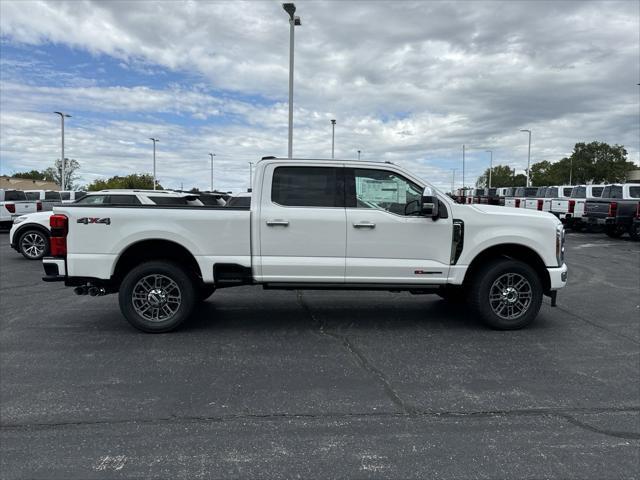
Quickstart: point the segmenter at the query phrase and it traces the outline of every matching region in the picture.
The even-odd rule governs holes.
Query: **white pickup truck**
[[[437,293],[450,300],[465,298],[489,326],[500,329],[522,328],[537,316],[543,295],[550,296],[554,305],[557,291],[566,285],[567,268],[564,262],[564,230],[558,219],[547,213],[483,205],[460,205],[399,166],[388,163],[327,160],[303,160],[266,157],[257,163],[250,207],[204,207],[148,205],[122,206],[79,204],[57,205],[51,218],[50,256],[43,259],[46,281],[63,281],[81,294],[99,295],[118,292],[121,312],[134,327],[151,333],[173,330],[190,315],[197,304],[216,289],[256,283],[267,289],[340,289],[406,291],[414,293]]]

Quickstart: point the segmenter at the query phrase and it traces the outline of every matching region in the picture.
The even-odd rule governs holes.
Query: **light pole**
[[[572,157],[570,157],[570,170],[569,183],[571,187],[572,185]]]
[[[529,187],[530,185],[530,170],[531,148],[531,130],[529,129],[522,129],[519,131],[523,132],[527,132],[529,136],[528,139],[528,160],[526,174],[526,186]]]
[[[63,119],[72,117],[71,115],[61,112],[57,111],[52,113],[60,115],[61,121],[61,190],[64,191],[66,190],[65,166],[66,160],[65,162],[64,143],[64,127],[65,123]]]
[[[465,161],[466,147],[463,143],[462,148],[463,153],[462,160],[462,187],[464,190],[465,186]]]
[[[215,155],[216,154],[212,153],[207,154],[210,156],[211,162],[210,182],[210,188],[212,192],[214,191],[213,186],[213,177],[214,163],[214,159]]]
[[[331,158],[334,159],[334,155],[335,137],[335,130],[336,120],[334,119],[331,120],[332,128],[332,141]]]
[[[252,174],[253,162],[248,162],[249,164],[250,169],[249,170],[249,189],[252,190]]]
[[[455,180],[455,174],[457,170],[458,169],[454,168],[450,170],[452,170],[452,178],[451,193],[454,194]]]
[[[360,161],[361,155],[361,150],[357,150],[358,157],[358,161]]]
[[[489,177],[488,188],[491,188],[492,184],[492,168],[493,158],[492,160],[493,155],[493,151],[491,150],[486,150],[487,153],[490,153],[490,160]]]
[[[286,11],[290,18],[289,22],[290,24],[290,44],[289,67],[289,108],[288,131],[288,158],[292,158],[293,121],[293,85],[294,63],[294,34],[295,26],[302,25],[299,17],[295,15],[296,8],[294,3],[283,3],[282,5],[284,10]]]
[[[153,190],[156,190],[156,186],[157,182],[156,177],[156,142],[159,142],[159,139],[151,137],[149,138],[153,143]]]

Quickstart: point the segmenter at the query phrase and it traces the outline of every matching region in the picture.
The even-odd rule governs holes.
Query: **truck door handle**
[[[361,222],[359,223],[355,223],[354,222],[353,227],[358,229],[363,228],[368,228],[372,229],[376,227],[375,223],[367,222]]]
[[[289,222],[285,220],[281,220],[277,219],[278,220],[269,220],[266,222],[267,226],[282,226],[287,227],[289,224]]]

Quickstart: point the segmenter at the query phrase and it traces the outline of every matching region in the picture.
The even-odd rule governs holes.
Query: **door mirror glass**
[[[439,216],[439,204],[438,199],[431,187],[425,187],[422,196],[422,202],[421,208],[423,215],[430,217],[435,221]]]

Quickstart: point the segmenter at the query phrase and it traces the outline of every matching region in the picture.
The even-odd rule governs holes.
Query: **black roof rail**
[[[274,156],[264,156],[260,159],[262,160],[269,159],[275,159],[278,157]]]

